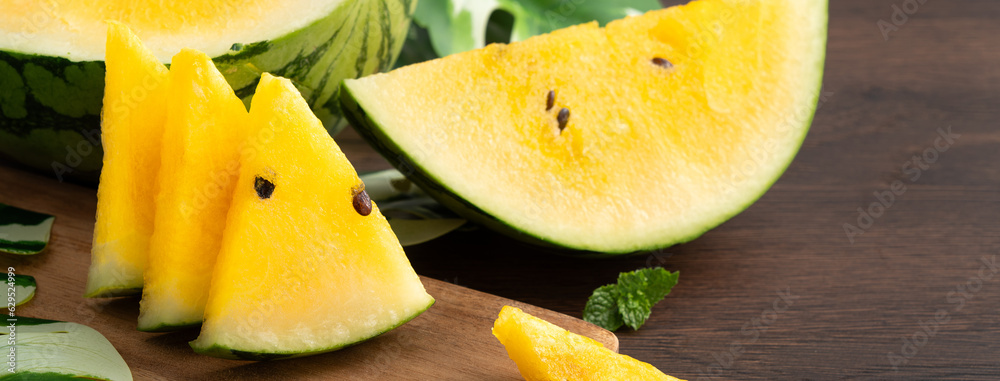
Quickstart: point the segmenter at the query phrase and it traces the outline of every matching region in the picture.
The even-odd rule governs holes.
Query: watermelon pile
[[[108,67],[102,134],[108,149],[98,191],[97,221],[86,295],[96,297],[142,294],[138,326],[142,331],[172,331],[201,325],[201,336],[191,344],[197,352],[218,357],[260,360],[302,356],[335,350],[374,337],[413,319],[433,304],[377,205],[367,196],[364,183],[290,80],[263,73],[248,112],[208,54],[188,48],[174,55],[169,72],[126,26],[111,21],[107,37]],[[128,101],[132,90],[149,85],[149,97],[130,105]]]

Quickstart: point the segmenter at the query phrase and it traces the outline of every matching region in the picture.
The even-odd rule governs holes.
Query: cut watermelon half
[[[821,85],[826,42],[827,6],[826,0],[702,0],[613,22],[601,29],[594,23],[579,25],[508,45],[496,45],[343,83],[342,100],[354,126],[386,157],[434,197],[466,217],[520,239],[591,253],[627,253],[660,248],[692,240],[747,208],[774,183],[793,159],[811,123]]]

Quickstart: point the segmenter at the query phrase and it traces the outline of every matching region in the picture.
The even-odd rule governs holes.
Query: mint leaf
[[[658,267],[637,270],[632,272],[620,274],[618,280],[619,295],[618,304],[625,323],[634,329],[638,329],[648,318],[651,312],[651,308],[665,297],[677,283],[679,279],[679,272],[671,273]]]
[[[614,331],[621,327],[624,323],[617,304],[618,294],[616,285],[606,285],[596,289],[586,304],[583,314],[584,320],[590,322],[610,331]]]
[[[623,325],[627,325],[636,330],[640,328],[648,318],[654,305],[663,299],[679,281],[679,272],[672,273],[661,268],[657,267],[641,269],[632,272],[620,273],[617,284],[603,286],[594,291],[584,309],[584,320],[600,326],[611,331],[618,329]]]
[[[401,246],[405,247],[424,243],[440,237],[463,226],[467,221],[463,219],[412,219],[392,218],[387,221],[399,241]]]
[[[406,40],[395,63],[394,68],[402,67],[438,58],[432,45],[428,31],[414,22],[410,24],[410,28],[407,35]]]
[[[420,0],[414,15],[415,22],[420,26],[427,29],[434,50],[440,56],[481,48],[486,44],[488,31],[497,27],[510,30],[509,34],[512,41],[517,41],[565,27],[597,20],[601,24],[630,15],[640,14],[653,9],[658,9],[662,6],[655,0],[589,1],[585,2],[558,0]],[[509,27],[505,21],[490,18],[497,10],[508,12],[513,18],[513,23]]]

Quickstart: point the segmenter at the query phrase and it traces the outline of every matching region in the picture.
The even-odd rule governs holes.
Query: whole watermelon
[[[339,105],[340,81],[390,69],[404,43],[417,0],[329,0],[323,5],[308,9],[296,6],[318,2],[295,1],[268,3],[261,0],[226,0],[201,4],[202,9],[181,9],[182,5],[164,5],[156,1],[111,1],[99,9],[89,9],[87,4],[66,0],[62,2],[40,1],[24,8],[6,10],[0,17],[0,156],[65,180],[96,184],[102,161],[103,153],[100,142],[100,115],[104,82],[103,45],[104,25],[86,18],[109,18],[106,14],[121,15],[122,21],[136,29],[145,43],[159,49],[158,57],[165,62],[183,47],[202,49],[210,54],[237,94],[248,105],[261,74],[267,72],[291,79],[332,135],[345,125]],[[155,33],[155,27],[173,24],[184,31]],[[64,24],[75,22],[90,26],[84,30],[63,28]],[[197,18],[207,13],[217,18],[200,26]],[[237,32],[214,33],[213,29],[244,28]],[[190,37],[171,40],[168,35],[196,36],[194,44]],[[143,35],[144,24],[154,31]],[[134,96],[142,98],[141,89]]]

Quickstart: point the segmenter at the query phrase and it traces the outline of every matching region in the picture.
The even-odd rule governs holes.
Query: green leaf
[[[55,216],[29,211],[0,203],[0,252],[4,252],[22,255],[32,255],[41,252],[47,246]]]
[[[616,285],[606,285],[596,289],[589,299],[585,307],[583,314],[584,320],[590,322],[610,331],[614,331],[621,327],[624,323],[617,304],[618,294]]]
[[[426,242],[437,238],[457,229],[467,222],[463,219],[429,219],[417,220],[395,218],[387,220],[399,240],[402,246],[410,246]]]
[[[438,58],[432,45],[428,31],[415,23],[411,23],[407,38],[395,63],[395,68],[401,67]],[[4,99],[0,95],[0,102]],[[2,75],[3,71],[0,71],[0,75]]]
[[[465,224],[466,220],[459,218],[452,212],[430,197],[398,171],[392,169],[360,175],[360,177],[365,184],[365,190],[369,196],[377,205],[381,213],[387,217],[391,228],[399,240],[402,246],[410,246],[433,240],[459,228]]]
[[[443,56],[484,47],[488,40],[487,33],[498,33],[491,27],[491,23],[502,29],[509,29],[510,41],[517,41],[565,27],[597,20],[602,25],[610,21],[661,7],[656,0],[586,1],[548,0],[421,0],[414,15],[415,23],[428,30],[431,44],[438,55]],[[493,13],[499,10],[509,13],[514,19],[511,26],[502,25],[508,23],[502,18],[492,19]]]
[[[386,170],[363,174],[359,176],[365,185],[365,191],[373,201],[379,202],[393,200],[408,197],[423,196],[427,195],[409,180],[401,173],[394,169]]]
[[[401,217],[409,219],[446,219],[457,218],[457,216],[425,193],[402,174],[394,169],[362,174],[361,179],[365,184],[365,189],[372,201],[376,202],[380,211],[388,218]]]
[[[0,349],[5,354],[11,352],[11,342],[16,356],[16,366],[12,375],[5,372],[6,376],[0,379],[56,379],[62,375],[101,380],[132,380],[131,372],[119,353],[106,338],[94,329],[80,324],[22,317],[18,317],[13,321],[14,333],[11,337],[9,329],[0,334],[0,339],[6,347]],[[11,369],[9,364],[4,367],[7,372]]]
[[[636,330],[640,328],[648,318],[654,305],[663,299],[679,281],[679,272],[669,272],[661,268],[657,267],[637,270],[632,272],[620,273],[617,284],[606,285],[595,290],[584,309],[584,320],[600,326],[611,331],[618,329],[623,325],[627,325]]]
[[[14,275],[13,278],[15,296],[15,306],[21,305],[31,300],[35,294],[37,285],[34,277],[26,275]]]
[[[430,197],[425,196],[421,197],[398,200],[377,204],[381,212],[388,218],[397,218],[401,217],[409,219],[439,219],[458,218],[455,214]]]
[[[679,279],[679,272],[671,273],[661,268],[648,268],[620,274],[618,281],[619,294],[618,305],[625,324],[637,330],[648,318],[654,305],[663,299],[677,283]]]

